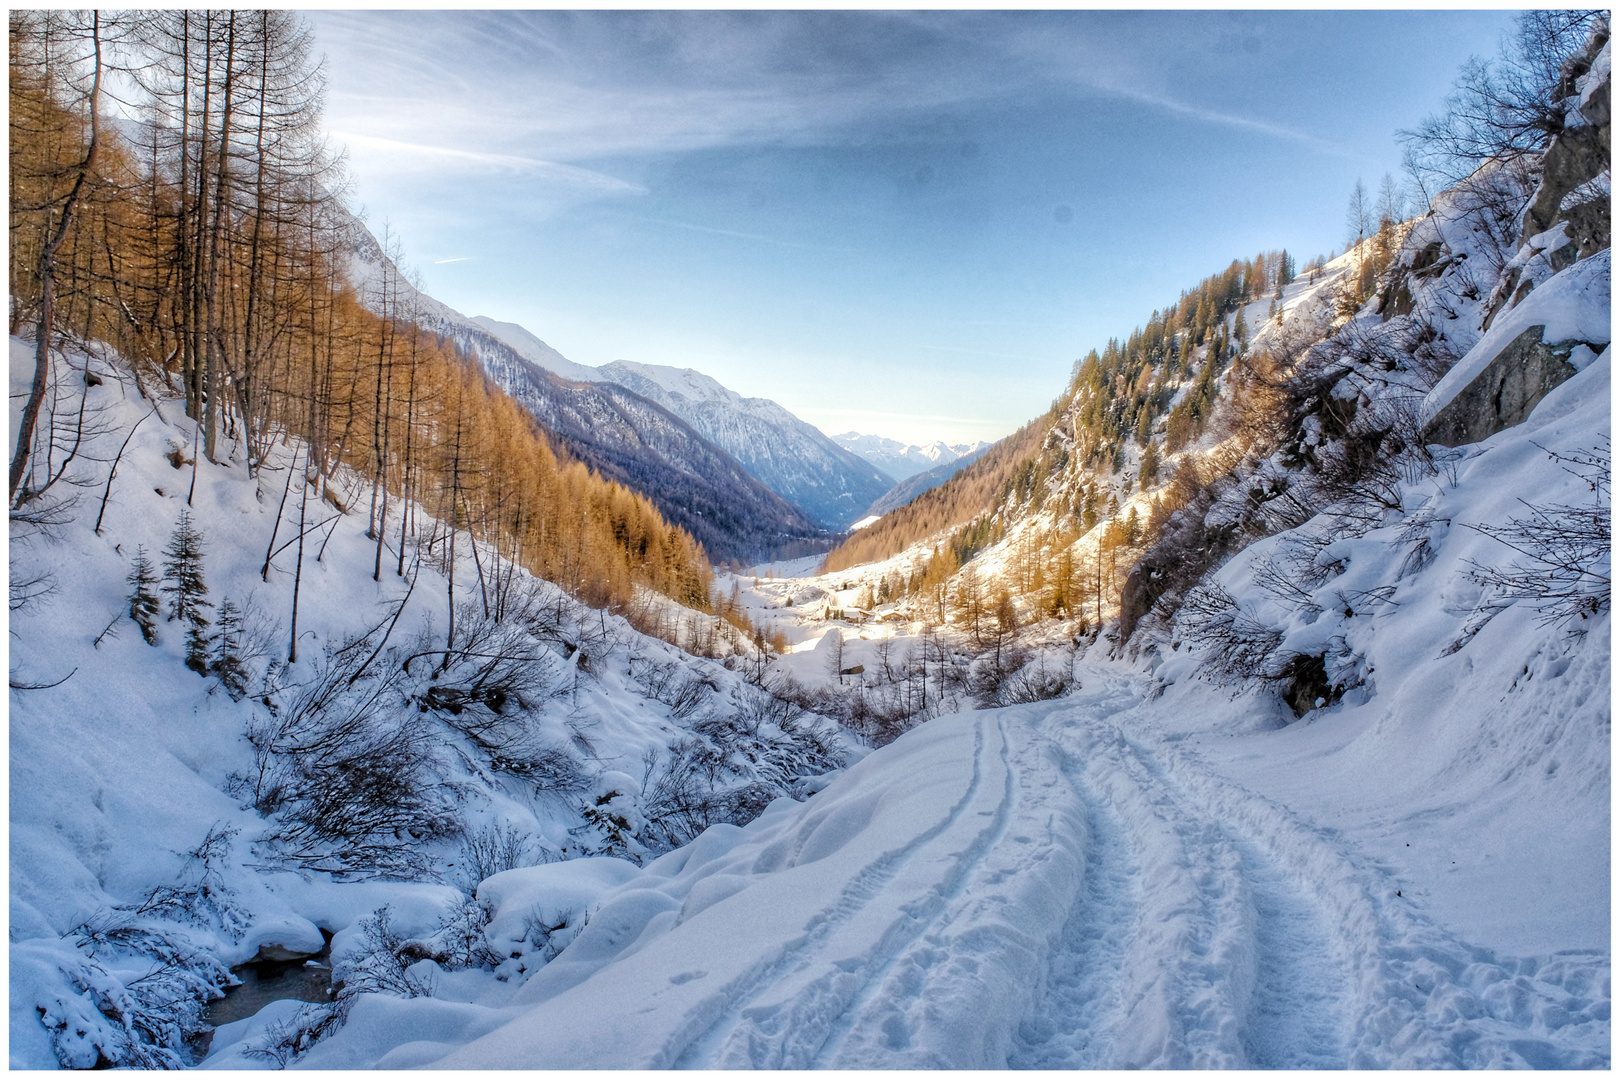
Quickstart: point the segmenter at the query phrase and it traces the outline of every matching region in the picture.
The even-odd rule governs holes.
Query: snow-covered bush
[[[646,849],[639,837],[646,822],[640,805],[641,787],[627,773],[608,771],[598,775],[579,809],[583,824],[569,831],[578,844],[578,853],[587,856],[609,855],[639,862]]]
[[[631,655],[630,668],[631,677],[646,690],[649,697],[670,707],[672,715],[679,719],[688,718],[700,709],[718,689],[711,679],[689,674],[685,665],[670,659],[661,661],[650,655],[636,653]]]
[[[264,697],[271,705],[251,721],[247,735],[255,753],[255,773],[236,777],[233,787],[274,822],[260,842],[271,859],[295,866],[341,874],[421,875],[429,863],[422,841],[454,833],[458,827],[448,795],[438,784],[441,771],[426,723],[404,698],[402,665],[392,650],[383,653],[382,627],[325,650],[310,680]]]
[[[547,848],[539,838],[512,825],[499,823],[463,833],[459,855],[453,880],[464,893],[473,894],[480,883],[498,873],[517,868],[543,864],[558,858],[558,854]]]
[[[1061,648],[1055,650],[1046,648],[1021,649],[1013,657],[1014,650],[1008,650],[1003,662],[1011,669],[1000,675],[988,702],[993,706],[1015,705],[1053,699],[1067,694],[1073,684],[1073,650]]]
[[[231,848],[238,831],[224,822],[215,822],[198,846],[183,855],[183,866],[174,883],[158,886],[133,910],[136,915],[216,927],[232,938],[238,938],[249,919],[238,903],[234,889],[226,882],[226,871],[230,863]]]
[[[176,1069],[190,1064],[188,1041],[207,1030],[201,1012],[208,1001],[219,997],[232,978],[226,967],[178,930],[116,912],[104,912],[76,926],[62,944],[76,946],[76,952],[58,962],[72,992],[51,994],[38,1007],[57,1059],[64,1068],[128,1067]]]
[[[391,906],[385,905],[359,921],[359,940],[335,966],[334,973],[342,984],[339,1002],[362,994],[379,993],[406,998],[431,996],[433,989],[431,977],[413,968],[432,952],[418,942],[402,935],[393,927]]]
[[[1528,600],[1546,623],[1572,624],[1574,633],[1584,633],[1583,622],[1609,608],[1611,551],[1610,452],[1607,438],[1592,448],[1565,454],[1547,450],[1548,455],[1585,482],[1593,498],[1589,505],[1526,504],[1531,516],[1512,519],[1503,525],[1463,523],[1466,527],[1490,536],[1520,555],[1504,565],[1485,565],[1474,561],[1470,577],[1495,592],[1503,601]]]

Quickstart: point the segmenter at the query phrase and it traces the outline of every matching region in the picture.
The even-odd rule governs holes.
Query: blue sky
[[[311,13],[329,79],[326,123],[335,144],[347,147],[355,198],[375,232],[388,223],[428,292],[462,311],[520,323],[576,362],[598,365],[617,359],[697,368],[744,394],[771,397],[831,434],[852,428],[910,441],[996,439],[1043,410],[1060,391],[1075,358],[1132,328],[1229,260],[1284,246],[1302,260],[1343,246],[1345,202],[1358,176],[1371,188],[1401,160],[1395,132],[1436,109],[1464,58],[1494,52],[1511,12],[365,12]]]

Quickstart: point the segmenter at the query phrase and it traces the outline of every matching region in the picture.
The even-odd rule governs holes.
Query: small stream
[[[332,935],[323,929],[324,946],[319,953],[288,958],[256,959],[231,967],[231,973],[241,980],[241,984],[227,989],[225,996],[209,1004],[201,1017],[213,1029],[254,1015],[267,1005],[278,1000],[288,999],[325,1004],[333,999],[332,970],[330,960]],[[198,1036],[191,1044],[194,1061],[199,1062],[208,1054],[213,1038],[213,1031],[209,1030]],[[280,952],[275,946],[270,946],[274,956]]]

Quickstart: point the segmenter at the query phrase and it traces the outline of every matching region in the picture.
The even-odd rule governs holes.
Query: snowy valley
[[[290,200],[283,220],[173,199],[172,218],[103,192],[65,247],[58,309],[46,226],[14,210],[14,269],[10,420],[28,450],[13,469],[10,540],[10,1063],[13,1068],[592,1069],[1611,1068],[1611,295],[1608,20],[1594,16],[1567,45],[1551,102],[1563,126],[1530,149],[1489,157],[1410,212],[1366,216],[1343,252],[1299,265],[1283,250],[1235,261],[1077,362],[1048,410],[999,443],[919,446],[853,432],[829,438],[769,399],[744,397],[694,370],[626,362],[576,365],[518,324],[461,315],[406,282],[392,254],[341,206]],[[173,225],[188,260],[169,277],[107,258],[109,226],[127,218],[156,236],[193,211],[229,238],[210,252],[204,228]],[[153,192],[191,159],[150,129]],[[47,77],[12,99],[51,119]],[[54,152],[13,141],[21,175]]]

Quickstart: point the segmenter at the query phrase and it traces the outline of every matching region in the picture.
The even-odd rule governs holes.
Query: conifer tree
[[[213,650],[208,666],[210,672],[218,678],[232,700],[241,700],[247,692],[248,672],[242,653],[244,622],[243,611],[227,596],[221,603],[218,614],[217,631],[213,638]]]
[[[132,569],[126,580],[131,586],[129,597],[131,619],[139,626],[144,640],[150,645],[159,644],[156,623],[160,608],[160,601],[153,589],[159,580],[142,546],[138,546]]]
[[[169,621],[182,620],[188,624],[186,665],[202,674],[206,674],[209,666],[209,639],[206,632],[210,622],[204,610],[213,605],[205,599],[207,591],[202,572],[203,552],[203,536],[193,523],[188,510],[182,509],[180,519],[165,555],[163,592],[171,594]]]
[[[1140,463],[1140,474],[1143,489],[1146,490],[1148,486],[1156,480],[1160,464],[1157,443],[1150,440],[1146,445]]]

